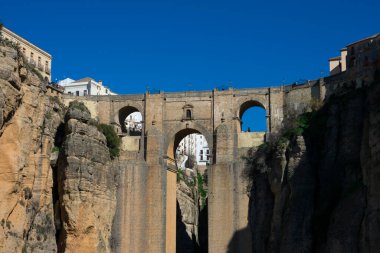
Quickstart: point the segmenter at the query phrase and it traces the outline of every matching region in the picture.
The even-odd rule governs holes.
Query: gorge
[[[42,80],[26,62],[18,48],[1,41],[0,49],[0,252],[260,252],[376,252],[380,245],[380,196],[378,192],[380,162],[380,75],[376,67],[319,79],[305,84],[252,89],[235,89],[194,92],[82,97],[67,96]],[[205,136],[212,152],[212,162],[207,168],[208,193],[207,204],[202,210],[197,203],[199,192],[178,181],[174,152],[180,140],[189,133],[200,133]],[[240,119],[245,110],[255,106],[263,107],[267,113],[266,143],[260,144],[253,133],[245,133],[240,130]],[[120,125],[132,111],[140,111],[143,116],[143,133],[136,145],[123,135]],[[117,153],[110,144],[112,133],[120,135],[121,149]],[[193,230],[194,239],[185,232],[179,241],[178,233]]]

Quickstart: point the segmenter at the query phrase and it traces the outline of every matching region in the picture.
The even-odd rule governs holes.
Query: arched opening
[[[207,232],[204,230],[199,230],[198,224],[207,222],[207,169],[211,159],[211,153],[208,142],[205,136],[195,129],[188,128],[182,130],[175,134],[168,147],[168,159],[172,161],[175,165],[175,169],[167,170],[167,229],[166,252],[199,252],[200,248],[207,249],[207,245],[201,244],[199,242],[207,242]],[[197,210],[189,216],[191,210]],[[190,216],[194,220],[188,220]]]
[[[266,115],[267,115],[265,108],[262,104],[256,101],[251,100],[242,104],[240,108],[239,114],[240,122],[240,126],[239,147],[250,147],[257,146],[261,144],[265,141],[265,137],[268,130],[267,125],[267,119]]]
[[[136,152],[140,150],[142,132],[143,128],[142,114],[138,110],[137,108],[131,106],[127,106],[119,110],[119,121],[117,125],[117,131],[122,140],[121,151],[132,151]]]
[[[120,108],[119,115],[119,125],[120,123],[121,132],[127,135],[134,136],[140,136],[142,131],[142,116],[141,112],[139,112],[137,108],[130,106],[128,106],[121,109]]]

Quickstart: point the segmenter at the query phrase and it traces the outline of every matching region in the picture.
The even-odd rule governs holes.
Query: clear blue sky
[[[314,79],[328,74],[328,58],[338,55],[340,48],[351,42],[380,32],[380,21],[379,17],[380,1],[371,0],[355,1],[300,1],[188,0],[138,0],[134,1],[110,0],[105,1],[93,0],[67,0],[63,1],[41,0],[26,1],[28,0],[10,1],[0,0],[0,20],[9,28],[47,51],[53,55],[53,80],[69,77],[76,79],[89,76],[102,81],[116,93],[144,93],[147,87],[168,91],[199,90],[209,90],[222,85],[230,85],[237,88],[280,85],[291,83],[300,79]]]

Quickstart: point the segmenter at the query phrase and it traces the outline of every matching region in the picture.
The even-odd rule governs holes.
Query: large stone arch
[[[166,252],[170,253],[174,253],[176,249],[176,228],[177,206],[176,191],[177,171],[177,167],[175,163],[175,150],[178,145],[183,138],[189,134],[196,133],[202,134],[206,139],[208,143],[209,149],[212,150],[213,142],[213,135],[205,127],[200,124],[196,122],[185,121],[177,124],[167,129],[164,140],[164,149],[166,152],[166,222]]]

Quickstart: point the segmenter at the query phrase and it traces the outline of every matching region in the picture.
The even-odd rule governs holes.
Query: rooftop
[[[359,40],[355,42],[351,43],[348,45],[346,46],[348,47],[353,45],[356,44],[369,40],[374,39],[380,36],[380,34],[376,34],[371,36],[370,36],[366,38]]]
[[[37,51],[38,51],[42,54],[43,54],[49,58],[52,58],[52,56],[48,53],[30,42],[7,28],[3,26],[1,28],[0,26],[0,30],[5,33],[9,36],[15,38],[23,43],[28,45],[33,48]]]
[[[94,79],[89,77],[86,77],[75,81],[74,83],[85,82],[93,81],[96,82]]]
[[[341,56],[336,56],[338,57],[333,57],[328,60],[330,61],[334,61],[341,60]]]

